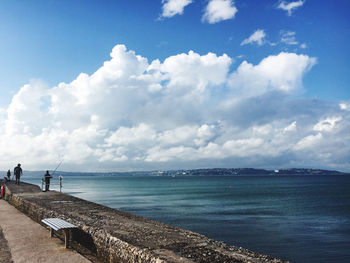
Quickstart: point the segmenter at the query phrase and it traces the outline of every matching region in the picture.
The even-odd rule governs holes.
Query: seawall
[[[197,233],[182,229],[104,206],[65,194],[54,191],[42,192],[39,186],[23,183],[19,186],[7,181],[5,199],[11,204],[37,222],[41,223],[42,218],[59,217],[79,227],[72,232],[72,247],[85,255],[89,254],[93,255],[92,259],[97,262],[140,263],[189,263],[194,262],[199,263],[264,262],[286,262],[279,259],[253,252],[246,249],[230,246],[224,243],[213,240]]]

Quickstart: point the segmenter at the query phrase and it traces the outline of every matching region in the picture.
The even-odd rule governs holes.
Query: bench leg
[[[69,230],[64,230],[65,234],[65,248],[68,248],[69,244]]]
[[[50,237],[53,237],[53,231],[54,231],[51,227],[50,229]]]

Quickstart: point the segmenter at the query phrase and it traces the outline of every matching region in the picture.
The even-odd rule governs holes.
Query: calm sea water
[[[350,176],[246,176],[224,177],[212,176],[174,177],[116,176],[64,176],[64,183],[63,192],[117,209],[129,212],[200,233],[217,240],[294,262],[350,262]],[[40,179],[36,176],[24,177],[24,181],[40,185]]]

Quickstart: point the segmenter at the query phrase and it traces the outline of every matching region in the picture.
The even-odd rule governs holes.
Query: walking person
[[[44,177],[45,179],[45,192],[48,191],[49,191],[50,184],[50,180],[52,177],[49,173],[49,171],[46,171],[46,173]]]
[[[16,180],[15,184],[18,184],[19,186],[20,182],[20,178],[23,173],[22,170],[20,162],[14,169],[14,173]]]

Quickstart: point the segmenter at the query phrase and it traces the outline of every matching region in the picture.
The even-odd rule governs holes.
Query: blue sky
[[[349,2],[344,0],[330,1],[229,0],[107,1],[78,0],[72,1],[29,1],[1,0],[0,5],[0,104],[3,147],[10,147],[12,140],[28,144],[29,155],[11,153],[0,166],[7,170],[6,163],[16,158],[28,163],[29,168],[39,168],[48,163],[54,163],[61,157],[66,159],[66,169],[76,170],[161,169],[208,167],[318,167],[350,170],[349,135],[345,132],[348,127],[350,94],[349,53],[350,33]],[[280,141],[270,142],[282,134],[284,129],[296,132]],[[76,139],[77,134],[85,129],[94,129],[94,134]],[[153,139],[143,145],[146,140],[140,134],[148,134]],[[98,83],[94,82],[92,77],[102,72]],[[82,153],[75,152],[73,146],[86,150]],[[67,124],[67,117],[76,120],[74,124]],[[129,107],[133,104],[144,105],[140,109]],[[231,147],[240,148],[240,153],[227,149]],[[121,103],[118,107],[113,105],[112,98]],[[343,141],[328,141],[335,136]],[[65,98],[72,103],[64,106]],[[168,136],[179,139],[170,142]],[[88,75],[79,78],[80,72]],[[286,147],[286,141],[294,142]],[[323,151],[313,152],[318,147]],[[152,118],[141,114],[152,114]],[[115,55],[111,57],[112,48]]]

